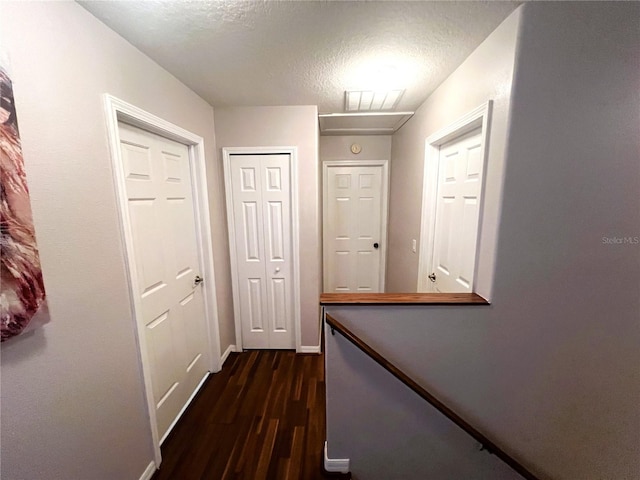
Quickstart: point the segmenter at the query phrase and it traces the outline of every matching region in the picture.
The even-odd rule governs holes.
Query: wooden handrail
[[[482,445],[483,449],[496,456],[527,480],[540,480],[538,478],[494,443],[468,423],[441,401],[418,384],[406,374],[390,362],[341,323],[330,315],[325,314],[326,323],[331,327],[332,333],[336,330],[349,341],[388,371],[404,384],[462,429]]]

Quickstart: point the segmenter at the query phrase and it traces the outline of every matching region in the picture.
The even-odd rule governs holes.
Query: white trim
[[[492,106],[493,102],[490,100],[460,118],[455,122],[429,136],[425,141],[425,155],[423,175],[423,187],[418,274],[417,291],[422,292],[432,291],[432,283],[428,281],[426,275],[432,271],[433,247],[435,236],[435,224],[440,146],[481,126],[482,148],[482,156],[484,164],[483,182],[480,201],[480,215],[478,223],[478,237],[479,239],[482,222],[483,203],[489,145],[489,137]],[[473,287],[477,277],[477,267],[474,272]],[[479,257],[476,253],[476,268]]]
[[[321,353],[321,349],[320,345],[316,345],[318,346],[301,346],[299,351],[296,353],[309,354],[317,354]]]
[[[332,459],[328,458],[328,448],[326,440],[324,446],[324,468],[327,472],[334,473],[349,473],[350,465],[350,459]]]
[[[198,247],[200,256],[200,266],[205,281],[203,285],[203,296],[207,327],[208,344],[207,359],[209,369],[214,372],[220,370],[220,347],[213,259],[208,197],[206,182],[206,169],[203,138],[108,94],[103,94],[106,123],[112,161],[114,179],[121,229],[121,236],[124,252],[130,296],[130,309],[136,324],[134,329],[139,349],[139,360],[141,367],[154,450],[156,465],[160,465],[161,459],[160,442],[155,411],[151,374],[147,360],[148,356],[147,346],[138,319],[141,309],[139,301],[133,292],[137,291],[133,241],[127,206],[126,191],[120,145],[119,122],[124,122],[170,139],[187,145],[193,173],[194,206],[196,221]]]
[[[323,201],[323,225],[328,225],[328,197],[326,189],[328,185],[328,176],[329,168],[338,167],[343,167],[382,166],[382,204],[381,213],[380,266],[379,277],[380,293],[385,292],[386,276],[387,250],[388,237],[389,185],[390,180],[389,171],[389,160],[329,160],[323,162],[323,185],[322,189]],[[323,229],[323,291],[328,292],[328,277],[325,273],[328,269],[327,263],[330,257],[330,252],[325,251],[328,247],[329,243],[324,237],[324,227]]]
[[[206,381],[211,373],[212,372],[207,372],[203,377],[183,407],[172,422],[163,436],[160,441],[160,444],[162,444],[171,432],[174,427],[181,418],[183,414],[187,409]]]
[[[153,460],[147,467],[139,478],[139,480],[150,480],[154,474],[157,469],[156,464]]]
[[[221,366],[223,366],[230,354],[230,353],[235,352],[237,351],[236,347],[237,346],[232,344],[228,346],[228,347],[222,355],[221,358]]]
[[[348,113],[318,114],[320,135],[324,136],[331,135],[391,135],[401,128],[414,114],[414,112],[352,112]],[[344,126],[347,119],[348,126]],[[335,120],[339,121],[337,126]]]
[[[222,147],[223,159],[229,243],[231,258],[231,275],[234,288],[232,288],[233,294],[235,332],[236,336],[236,351],[243,351],[239,293],[237,286],[239,281],[236,261],[237,255],[235,244],[235,225],[233,221],[233,194],[231,182],[230,155],[273,154],[288,154],[290,159],[291,215],[292,240],[293,274],[294,332],[296,353],[301,351],[301,334],[300,273],[299,222],[298,163],[297,146],[284,146],[282,147]]]

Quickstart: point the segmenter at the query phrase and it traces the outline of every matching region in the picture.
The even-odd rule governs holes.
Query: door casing
[[[282,147],[222,147],[223,159],[229,242],[232,283],[235,331],[236,340],[235,351],[243,351],[240,299],[237,286],[239,281],[239,276],[237,263],[236,236],[233,206],[233,197],[231,177],[231,156],[237,155],[284,154],[289,155],[290,178],[291,232],[292,257],[293,267],[293,324],[296,353],[302,353],[301,338],[300,293],[299,230],[298,197],[298,172],[297,147],[290,146]]]
[[[327,193],[329,169],[333,167],[360,167],[373,166],[382,168],[382,196],[381,221],[380,258],[379,283],[381,292],[385,292],[386,269],[387,247],[388,215],[389,203],[388,199],[389,185],[389,173],[388,160],[329,160],[323,162],[323,245],[327,246],[328,242],[324,241],[324,225],[328,225],[328,197]],[[323,252],[323,278],[328,269],[327,261],[329,257],[328,252]],[[326,290],[326,278],[323,281],[323,290]]]
[[[119,214],[121,236],[124,249],[128,284],[130,293],[130,307],[135,324],[134,330],[137,338],[139,362],[141,366],[153,444],[156,468],[161,464],[160,438],[158,434],[153,395],[151,373],[148,363],[148,351],[140,325],[136,320],[141,309],[135,294],[137,281],[134,246],[130,223],[120,146],[119,122],[126,123],[188,146],[190,163],[192,171],[192,183],[197,240],[200,260],[200,267],[205,280],[203,284],[203,296],[208,337],[209,369],[213,373],[221,370],[221,359],[214,269],[204,148],[203,138],[113,96],[105,93],[103,97]],[[192,401],[193,395],[184,408]]]
[[[438,176],[441,146],[477,128],[481,127],[483,174],[477,235],[480,239],[484,200],[484,190],[486,183],[487,162],[489,147],[489,138],[492,107],[493,101],[489,100],[460,118],[455,122],[429,136],[425,141],[425,155],[423,175],[423,188],[421,222],[417,292],[428,292],[432,291],[427,275],[433,271],[433,252],[435,237]],[[473,283],[471,289],[475,285],[478,274],[477,270],[479,242],[477,242]]]

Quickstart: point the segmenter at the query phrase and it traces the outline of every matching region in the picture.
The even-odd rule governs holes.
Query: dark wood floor
[[[322,355],[298,355],[291,351],[276,351],[270,350],[230,354],[221,372],[211,375],[180,421],[162,446],[162,463],[152,480],[176,479],[239,480],[310,480],[330,478],[349,478],[348,476],[327,474],[322,472],[323,447],[325,436],[325,398],[324,363]]]

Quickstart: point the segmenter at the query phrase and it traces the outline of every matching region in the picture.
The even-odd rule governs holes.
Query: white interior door
[[[475,267],[483,171],[483,154],[481,128],[479,128],[440,146],[435,228],[431,279],[433,291],[451,293],[472,292]]]
[[[202,288],[195,280],[201,274],[195,223],[191,173],[188,148],[184,145],[120,122],[119,129],[121,154],[129,217],[128,233],[134,249],[134,292],[140,326],[139,331],[143,333],[143,359],[150,369],[159,438],[164,438],[207,372],[209,348]]]
[[[289,154],[252,155],[233,154],[229,156],[233,211],[233,226],[235,241],[237,276],[236,285],[242,335],[242,344],[244,349],[295,349],[293,317],[293,277],[291,215],[291,175]]]
[[[342,165],[325,162],[324,169],[324,292],[384,292],[384,266],[386,246],[387,181],[386,162],[380,162],[376,165]]]

